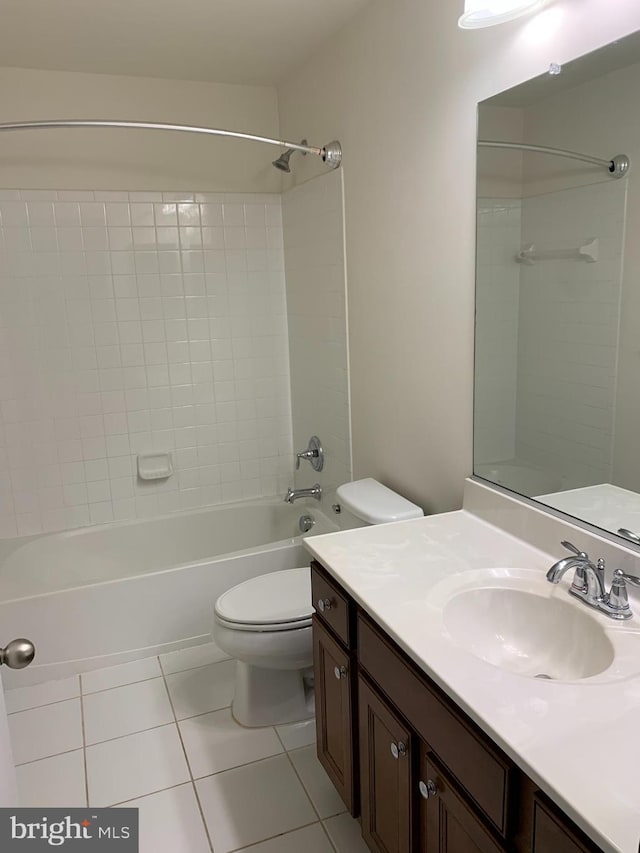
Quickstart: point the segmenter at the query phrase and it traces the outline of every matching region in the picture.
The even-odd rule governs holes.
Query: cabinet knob
[[[438,792],[437,786],[433,780],[429,779],[426,783],[422,781],[419,782],[419,790],[420,794],[424,799],[428,799],[437,796]]]
[[[323,599],[319,599],[317,603],[317,609],[321,612],[328,611],[332,609],[332,601],[328,598]]]
[[[401,757],[404,757],[407,753],[407,749],[405,744],[401,741],[397,743],[392,742],[390,747],[393,758],[397,760]]]
[[[347,674],[347,670],[345,666],[336,666],[334,669],[334,674],[337,680],[341,680],[346,678]]]

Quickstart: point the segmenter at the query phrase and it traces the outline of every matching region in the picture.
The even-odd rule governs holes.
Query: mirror
[[[640,33],[628,37],[479,104],[475,399],[474,404],[474,474],[640,544],[640,151],[640,112],[636,108],[640,79]],[[517,143],[517,147],[486,146],[486,142]],[[556,148],[555,154],[530,148]]]

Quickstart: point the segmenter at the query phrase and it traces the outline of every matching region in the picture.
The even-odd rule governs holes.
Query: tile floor
[[[235,665],[213,643],[37,686],[10,690],[5,693],[21,802],[25,806],[128,806],[140,809],[140,853],[230,853],[234,851],[264,853],[367,853],[358,824],[348,814],[316,758],[314,721],[261,729],[245,729],[236,724],[230,713]]]

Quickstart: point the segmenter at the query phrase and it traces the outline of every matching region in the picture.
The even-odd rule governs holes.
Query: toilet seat
[[[253,578],[237,585],[221,595],[215,604],[215,616],[218,623],[232,629],[243,631],[290,631],[310,626],[312,614],[310,570],[307,566],[299,568],[275,572]]]

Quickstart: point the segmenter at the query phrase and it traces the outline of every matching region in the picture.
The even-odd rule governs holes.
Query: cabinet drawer
[[[510,776],[516,772],[514,766],[489,743],[485,737],[452,708],[451,704],[423,674],[416,671],[413,664],[406,660],[402,652],[381,636],[369,621],[359,614],[357,626],[360,664],[391,700],[416,731],[445,765],[458,784],[470,797],[500,835],[506,837],[508,830],[508,799],[512,786]]]
[[[601,849],[594,844],[565,816],[559,812],[539,794],[534,797],[532,853],[602,853]]]
[[[326,572],[315,560],[311,562],[312,602],[318,618],[333,631],[336,636],[343,642],[347,649],[351,649],[354,644],[354,632],[351,626],[349,600],[336,584],[331,580]]]

